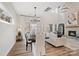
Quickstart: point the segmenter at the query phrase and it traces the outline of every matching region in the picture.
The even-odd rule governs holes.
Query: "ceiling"
[[[36,11],[36,15],[40,17],[41,16],[43,15],[45,11],[44,11],[47,7],[51,7],[53,9],[57,8],[60,4],[63,4],[60,2],[12,2],[13,5],[17,13],[17,14],[21,15],[25,15],[34,16],[35,15],[35,11],[34,7],[37,7]]]

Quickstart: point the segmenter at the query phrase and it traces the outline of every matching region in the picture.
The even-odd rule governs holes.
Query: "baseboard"
[[[8,56],[9,53],[12,49],[16,42],[16,39],[14,43],[13,41],[13,43],[9,50],[7,51],[5,55]]]

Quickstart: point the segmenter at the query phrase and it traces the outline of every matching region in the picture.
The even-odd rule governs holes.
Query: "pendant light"
[[[36,11],[37,7],[36,6],[34,7],[35,11],[34,19],[30,20],[34,23],[40,22],[40,19],[39,21],[36,15]]]

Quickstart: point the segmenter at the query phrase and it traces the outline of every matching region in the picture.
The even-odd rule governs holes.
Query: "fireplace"
[[[76,37],[76,31],[68,31],[68,36]]]

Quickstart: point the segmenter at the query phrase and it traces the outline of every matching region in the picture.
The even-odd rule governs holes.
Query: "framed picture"
[[[11,23],[12,17],[11,19],[11,15],[10,17],[7,12],[6,12],[0,8],[0,20],[7,21],[5,22]]]

